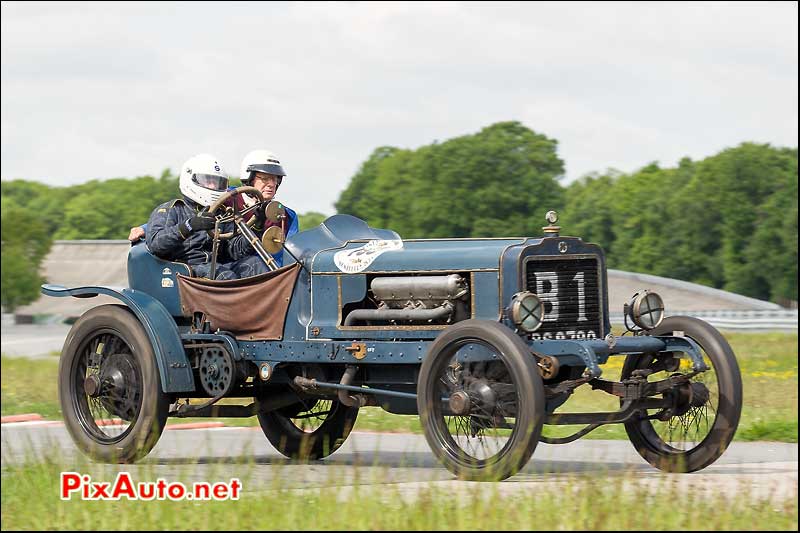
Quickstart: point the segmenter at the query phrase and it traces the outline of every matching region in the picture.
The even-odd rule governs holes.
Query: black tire
[[[160,437],[168,416],[169,398],[162,390],[154,353],[147,334],[137,318],[124,306],[110,304],[96,307],[84,313],[71,329],[66,339],[59,364],[59,398],[66,427],[78,448],[93,460],[108,463],[132,463],[148,454]],[[89,394],[86,383],[92,380],[99,385],[98,394]]]
[[[638,418],[625,423],[625,428],[630,440],[640,455],[653,466],[667,472],[692,472],[702,469],[711,464],[722,455],[733,438],[739,423],[743,396],[741,375],[734,353],[726,339],[713,327],[704,321],[692,317],[676,316],[664,319],[661,325],[651,331],[651,335],[672,335],[676,331],[680,331],[699,345],[709,370],[692,378],[692,383],[703,383],[709,393],[707,400],[702,406],[693,407],[679,416],[673,416],[664,421]],[[622,379],[628,378],[635,369],[646,367],[654,358],[650,355],[639,356],[629,355],[626,359],[622,372]],[[690,361],[683,358],[679,371],[686,373],[691,371]],[[664,379],[670,375],[666,372],[659,372],[648,377],[652,381]]]
[[[545,400],[544,388],[532,354],[523,341],[507,327],[497,322],[478,320],[467,320],[453,324],[434,340],[421,366],[417,391],[417,406],[426,439],[433,452],[445,467],[462,480],[502,480],[515,474],[527,464],[537,445],[543,425]],[[459,391],[475,394],[476,387],[486,390],[487,385],[491,392],[485,393],[490,400],[482,405],[471,401],[468,415],[455,415],[441,399]],[[496,358],[488,362],[464,362],[457,352],[468,347],[489,350]],[[507,420],[514,417],[513,427]]]
[[[340,448],[350,434],[358,415],[359,407],[348,407],[336,400],[319,399],[299,403],[277,410],[258,414],[259,423],[266,438],[280,453],[289,458],[304,460],[314,460],[326,457]]]

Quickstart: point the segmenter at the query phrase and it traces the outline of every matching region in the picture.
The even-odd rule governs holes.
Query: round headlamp
[[[645,290],[634,295],[627,307],[627,314],[637,326],[645,330],[649,330],[658,326],[662,321],[664,317],[664,306],[663,299],[656,293]]]
[[[538,296],[528,291],[517,293],[512,297],[511,304],[511,317],[514,324],[520,329],[528,333],[536,331],[542,324],[544,317],[544,306]]]

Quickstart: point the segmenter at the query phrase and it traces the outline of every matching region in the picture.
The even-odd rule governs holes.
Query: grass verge
[[[475,483],[459,482],[379,484],[381,480],[360,478],[356,483],[343,485],[333,474],[326,480],[318,480],[315,488],[287,488],[281,485],[292,480],[292,470],[281,471],[268,485],[252,490],[264,469],[276,470],[275,465],[257,465],[242,457],[241,462],[208,465],[201,475],[202,481],[227,481],[239,472],[244,492],[238,501],[201,502],[197,501],[85,501],[75,498],[61,501],[58,487],[60,472],[69,470],[91,475],[94,482],[113,482],[119,469],[130,470],[134,483],[164,479],[169,483],[197,478],[197,465],[180,465],[178,469],[151,464],[124,467],[117,465],[65,465],[53,459],[26,462],[5,467],[1,478],[3,529],[108,530],[552,530],[797,530],[798,503],[795,497],[753,497],[747,486],[730,498],[695,486],[703,494],[692,493],[691,504],[686,504],[686,488],[672,476],[662,476],[657,484],[649,483],[633,471],[614,475],[588,475],[560,476],[555,482],[527,484],[522,490],[513,483]],[[301,468],[305,465],[277,465],[277,469]]]

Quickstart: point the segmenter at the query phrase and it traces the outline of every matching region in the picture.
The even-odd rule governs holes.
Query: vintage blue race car
[[[59,397],[67,428],[80,450],[98,461],[130,463],[145,456],[159,439],[168,417],[257,416],[267,440],[286,456],[317,459],[335,452],[349,435],[361,407],[376,406],[400,415],[419,415],[430,448],[447,468],[463,479],[504,479],[518,472],[529,460],[539,442],[569,443],[603,424],[622,423],[637,451],[651,464],[665,471],[695,471],[710,465],[725,451],[737,428],[742,406],[742,378],[732,349],[716,329],[699,319],[677,316],[665,318],[661,297],[645,290],[633,296],[625,310],[627,333],[617,337],[610,332],[605,256],[599,246],[560,235],[555,212],[550,212],[543,237],[402,240],[394,231],[372,228],[355,216],[337,215],[284,241],[278,227],[252,242],[273,270],[265,274],[243,280],[215,281],[193,277],[190,266],[157,258],[142,243],[131,247],[128,259],[129,288],[42,286],[44,295],[87,298],[102,294],[119,299],[119,305],[103,305],[89,310],[74,324],[64,345],[59,368]],[[619,397],[618,411],[563,414],[562,406],[581,385]],[[585,425],[569,437],[542,436],[542,425]],[[613,356],[625,356],[619,380],[603,379],[603,365]],[[235,220],[238,231],[249,232],[239,213],[216,208],[219,220]],[[281,205],[274,201],[266,211],[274,221],[282,218]],[[279,269],[272,259],[282,248],[284,262]]]

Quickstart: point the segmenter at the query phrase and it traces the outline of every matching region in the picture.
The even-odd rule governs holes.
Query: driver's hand
[[[136,227],[132,227],[129,234],[128,239],[131,242],[136,242],[141,239],[145,237],[145,231],[142,227],[138,226]]]
[[[185,235],[186,235],[200,231],[214,229],[216,220],[214,216],[206,212],[202,212],[197,215],[189,219],[180,225],[180,232]]]
[[[253,214],[255,221],[254,227],[257,229],[260,229],[264,228],[266,221],[266,216],[265,212],[267,203],[262,203],[262,205],[259,205],[255,210]]]

